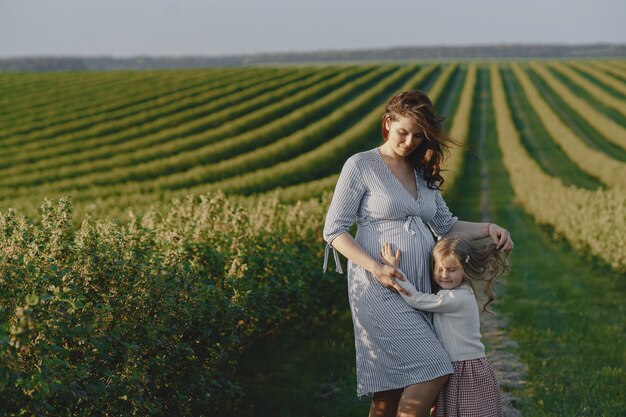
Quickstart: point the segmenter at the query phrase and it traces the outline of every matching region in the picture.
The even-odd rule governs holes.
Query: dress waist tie
[[[416,231],[410,226],[412,226],[414,222],[421,221],[421,217],[417,216],[408,216],[404,224],[404,230],[413,236],[417,235],[416,234]]]

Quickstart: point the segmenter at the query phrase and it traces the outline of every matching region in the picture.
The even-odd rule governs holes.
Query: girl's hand
[[[396,282],[396,279],[403,281],[405,280],[404,276],[394,267],[389,265],[381,265],[373,274],[380,284],[386,288],[393,292],[399,292],[403,293],[407,295],[411,295],[409,291],[406,290]]]
[[[390,243],[384,243],[381,247],[381,256],[383,264],[391,266],[397,268],[400,262],[400,249],[398,248],[394,256]]]
[[[496,249],[508,252],[512,250],[514,246],[514,243],[511,238],[508,230],[496,224],[489,223],[487,227],[489,234],[493,241],[496,245]]]

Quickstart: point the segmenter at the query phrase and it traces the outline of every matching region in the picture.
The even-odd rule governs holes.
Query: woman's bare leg
[[[432,404],[442,386],[444,385],[448,378],[447,375],[432,380],[421,383],[411,385],[405,388],[401,396],[398,406],[397,417],[423,417],[428,416]]]
[[[371,401],[369,417],[396,417],[399,401],[403,392],[403,389],[395,389],[393,390],[383,391],[375,393]]]

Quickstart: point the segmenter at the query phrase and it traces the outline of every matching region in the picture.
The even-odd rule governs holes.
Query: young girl
[[[493,290],[497,279],[507,273],[510,267],[505,252],[497,250],[494,243],[482,241],[471,241],[458,236],[444,237],[436,243],[432,253],[432,279],[436,294],[419,293],[408,279],[397,281],[410,295],[400,292],[405,301],[414,308],[426,311],[434,312],[434,325],[436,333],[452,361],[454,372],[440,391],[436,401],[435,417],[488,417],[503,416],[499,385],[494,372],[485,355],[485,349],[480,340],[480,323],[478,302],[476,294],[480,294],[480,299],[484,312],[494,298]],[[400,249],[394,256],[390,243],[382,244],[381,254],[384,263],[397,269],[400,259]]]

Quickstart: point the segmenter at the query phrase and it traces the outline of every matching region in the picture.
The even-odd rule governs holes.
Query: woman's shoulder
[[[377,148],[374,148],[369,150],[364,151],[354,154],[347,159],[346,163],[350,163],[359,165],[361,164],[365,164],[372,161],[377,160],[379,152]]]
[[[360,175],[370,170],[377,157],[378,150],[375,147],[374,149],[357,153],[349,157],[344,164],[343,169],[344,172],[356,173]]]

